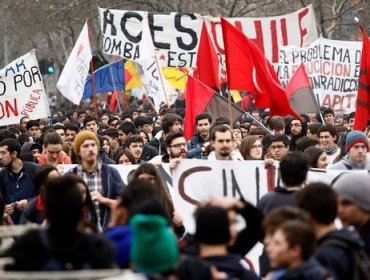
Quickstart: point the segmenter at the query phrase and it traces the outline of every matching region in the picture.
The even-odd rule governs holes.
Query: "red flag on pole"
[[[115,113],[117,109],[118,99],[118,97],[119,91],[116,91],[112,93],[111,98],[109,105],[109,108],[108,108],[110,112]]]
[[[244,90],[254,94],[255,104],[256,108],[262,108],[269,107],[271,116],[277,115],[282,116],[291,115],[298,119],[301,119],[297,113],[290,107],[288,99],[275,71],[262,52],[257,45],[223,18],[221,18],[221,22],[225,48],[225,55],[229,89]]]
[[[188,79],[185,91],[186,104],[186,108],[184,124],[184,135],[187,140],[193,136],[195,128],[195,120],[197,115],[203,112],[209,113],[214,119],[218,117],[222,117],[229,118],[228,109],[228,100],[198,80],[188,75]],[[234,124],[245,112],[233,103],[231,107],[233,118],[229,121]]]
[[[363,38],[363,43],[361,60],[360,65],[360,72],[358,92],[356,106],[354,127],[352,128],[355,130],[360,130],[362,131],[366,129],[368,121],[370,117],[370,58],[369,39],[366,32],[362,26],[359,26],[362,32]]]
[[[203,83],[209,87],[212,88],[220,89],[219,66],[219,61],[215,50],[212,42],[209,36],[205,22],[203,22],[198,52],[196,65],[197,69],[197,78]]]
[[[318,105],[307,74],[304,64],[301,64],[295,72],[289,82],[285,90],[289,100],[290,105],[294,110],[300,114],[311,113],[319,113],[320,109]]]

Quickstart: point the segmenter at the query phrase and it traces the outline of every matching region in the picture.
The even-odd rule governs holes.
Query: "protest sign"
[[[44,118],[50,116],[49,104],[36,57],[34,49],[32,51],[20,57],[9,64],[4,68],[0,70],[0,126],[13,124],[17,124],[23,116],[27,116],[31,119],[35,119]]]
[[[360,72],[359,64],[361,59],[362,42],[339,41],[320,38],[309,46],[302,48],[290,46],[281,48],[279,64],[277,68],[278,77],[285,86],[296,69],[304,62],[306,70],[311,82],[312,87],[315,93],[319,98],[321,106],[329,107],[338,112],[348,113],[355,111],[358,83],[358,79]]]
[[[197,53],[203,20],[207,21],[211,37],[218,53],[221,64],[224,65],[224,50],[220,18],[208,17],[203,17],[198,14],[188,13],[159,13],[136,11],[128,11],[99,8],[101,28],[103,39],[103,52],[112,55],[118,55],[124,58],[139,62],[141,55],[139,45],[142,39],[143,19],[147,16],[154,45],[158,50],[159,60],[162,66],[169,67],[195,67]],[[267,58],[273,63],[277,63],[279,58],[279,51],[281,46],[294,45],[301,47],[309,45],[318,38],[313,6],[311,5],[290,14],[275,17],[253,18],[231,18],[227,19],[256,43],[264,52]]]

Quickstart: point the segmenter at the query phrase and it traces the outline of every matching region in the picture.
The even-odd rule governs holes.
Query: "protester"
[[[305,150],[305,154],[307,155],[309,167],[313,168],[317,168],[326,169],[328,165],[328,161],[327,156],[324,150],[314,146],[310,147]]]
[[[5,213],[9,214],[15,224],[19,223],[22,212],[29,202],[31,200],[37,195],[37,190],[32,181],[32,176],[40,166],[31,162],[25,162],[20,159],[21,146],[17,140],[13,139],[5,139],[0,142],[0,164],[4,167],[0,172],[0,190],[5,202]]]
[[[56,132],[48,132],[44,135],[43,140],[43,151],[42,155],[38,158],[38,161],[40,165],[47,164],[55,165],[55,166],[59,164],[72,164],[71,159],[66,153],[62,151],[63,145],[63,141],[59,134]]]
[[[320,127],[317,132],[319,139],[321,147],[326,153],[328,158],[328,163],[330,164],[334,162],[334,161],[340,153],[340,148],[336,145],[335,141],[337,140],[337,133],[335,127],[330,125],[325,125],[321,127]]]
[[[124,185],[121,177],[115,168],[100,162],[98,158],[99,141],[95,133],[86,130],[78,133],[76,136],[74,143],[74,151],[79,158],[80,162],[76,167],[71,170],[71,172],[83,178],[88,185],[98,216],[99,223],[103,229],[108,225],[110,217],[110,208],[115,205],[117,197]]]
[[[346,155],[344,156],[342,160],[332,165],[328,166],[328,169],[337,170],[370,170],[370,158],[368,154],[369,148],[369,144],[367,136],[363,132],[357,131],[352,131],[347,134],[345,141],[345,151]]]
[[[273,135],[269,137],[268,138],[268,142],[266,146],[267,154],[265,155],[265,159],[272,159],[278,161],[279,161],[288,153],[289,149],[289,140],[287,136],[282,134],[277,134],[279,135]]]
[[[141,157],[142,156],[144,143],[142,137],[139,135],[135,134],[126,138],[125,142],[125,146],[128,151],[133,155],[135,162],[135,164],[139,164],[142,162]]]
[[[366,174],[344,173],[335,181],[333,186],[338,196],[338,216],[345,227],[346,226],[354,226],[357,231],[360,235],[365,244],[365,249],[368,256],[370,256],[370,176]]]
[[[289,145],[289,150],[292,151],[296,151],[297,149],[297,143],[302,137],[306,136],[307,128],[307,124],[305,121],[301,121],[296,119],[292,119],[289,126],[289,130],[286,132],[290,132],[290,137],[291,137]]]
[[[83,200],[81,191],[76,181],[72,177],[61,177],[51,179],[46,185],[44,197],[46,217],[49,225],[47,229],[33,230],[28,232],[17,240],[12,247],[1,254],[2,257],[10,257],[14,259],[14,263],[6,267],[7,270],[26,271],[49,271],[95,269],[104,269],[113,268],[114,262],[114,250],[111,244],[106,240],[101,237],[84,233],[78,230],[83,214]]]
[[[240,152],[244,159],[245,160],[261,160],[262,158],[263,147],[261,142],[258,136],[246,136],[241,143],[240,148]]]
[[[243,158],[239,152],[234,150],[233,135],[231,129],[226,125],[217,125],[212,127],[210,136],[211,144],[214,150],[208,156],[208,160],[243,160]]]
[[[210,144],[209,138],[210,134],[210,129],[212,121],[212,116],[207,113],[202,113],[198,115],[197,115],[195,120],[196,124],[197,133],[190,139],[188,143],[189,157],[192,158],[203,158],[205,157],[204,153],[206,152],[208,147]]]

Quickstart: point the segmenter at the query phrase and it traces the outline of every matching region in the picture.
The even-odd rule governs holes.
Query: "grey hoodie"
[[[370,170],[370,157],[368,153],[364,162],[360,164],[354,164],[349,158],[347,154],[341,161],[340,161],[332,165],[329,165],[327,169],[334,170]]]

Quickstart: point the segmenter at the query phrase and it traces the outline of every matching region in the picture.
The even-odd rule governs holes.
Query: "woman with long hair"
[[[121,149],[116,156],[116,158],[115,163],[118,164],[127,165],[131,165],[136,164],[135,161],[135,160],[132,154],[129,150],[125,149]]]
[[[241,143],[240,148],[240,152],[244,159],[245,160],[261,160],[262,158],[263,147],[260,139],[259,136],[255,135],[249,135],[251,136],[246,136]]]
[[[305,150],[305,154],[307,155],[308,159],[309,166],[312,168],[317,168],[326,169],[328,164],[328,160],[327,155],[324,150],[315,146],[311,146]]]
[[[150,182],[155,186],[159,196],[161,204],[163,205],[167,212],[169,217],[172,222],[174,226],[175,231],[178,236],[182,236],[184,234],[185,230],[181,216],[175,212],[174,206],[169,192],[165,183],[161,175],[158,170],[153,164],[147,163],[143,163],[136,169],[133,175],[132,181],[137,180],[146,180]]]

